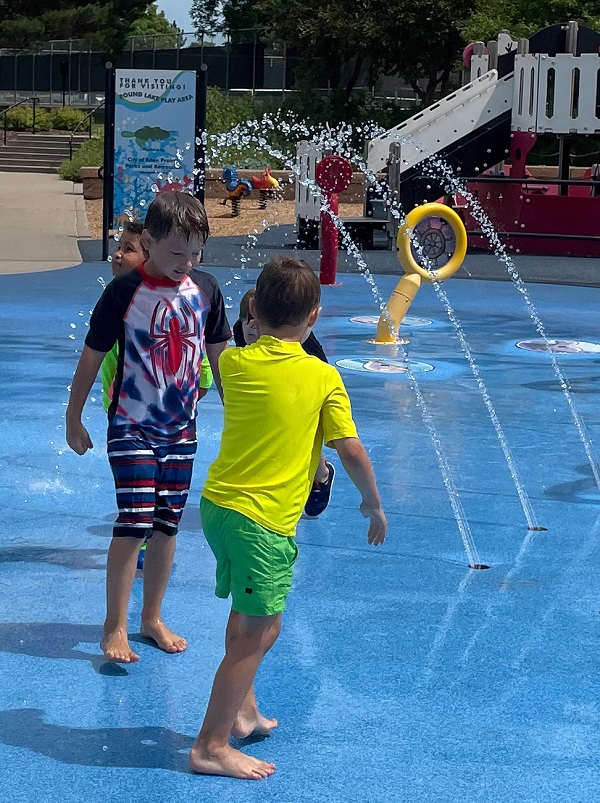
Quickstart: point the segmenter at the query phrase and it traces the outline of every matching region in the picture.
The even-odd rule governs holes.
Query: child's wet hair
[[[254,301],[256,314],[259,320],[274,328],[289,326],[297,326],[304,322],[319,305],[321,293],[319,279],[307,263],[301,260],[286,256],[277,256],[270,260],[264,267],[257,281]]]
[[[149,206],[144,223],[144,227],[155,240],[160,240],[172,234],[182,236],[189,241],[190,237],[199,237],[205,242],[209,235],[209,227],[207,215],[203,205],[198,199],[187,193],[178,191],[159,193]]]
[[[251,313],[249,304],[251,299],[255,297],[256,290],[253,288],[247,291],[241,299],[240,303],[239,316],[240,321],[248,321],[254,318]]]
[[[144,228],[144,222],[136,218],[126,221],[123,225],[123,232],[129,234],[133,236],[141,236],[142,232]]]

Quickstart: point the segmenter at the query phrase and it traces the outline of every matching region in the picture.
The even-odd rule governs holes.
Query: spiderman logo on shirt
[[[163,390],[174,383],[180,389],[184,381],[194,370],[197,361],[196,356],[199,345],[199,326],[197,317],[190,305],[185,299],[179,298],[177,310],[172,304],[162,300],[158,302],[153,311],[150,328],[150,335],[154,342],[149,348],[152,368],[157,386]]]

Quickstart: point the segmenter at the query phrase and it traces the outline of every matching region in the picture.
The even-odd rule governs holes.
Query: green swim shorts
[[[298,552],[294,537],[281,535],[266,529],[242,514],[219,506],[202,496],[200,508],[203,531],[217,561],[215,595],[226,599],[231,593],[233,610],[241,614],[252,616],[268,616],[280,613],[285,610],[285,601],[291,587],[293,568]]]

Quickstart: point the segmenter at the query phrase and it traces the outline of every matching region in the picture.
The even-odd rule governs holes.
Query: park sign
[[[114,157],[112,227],[116,230],[132,217],[143,219],[148,206],[157,193],[179,189],[194,192],[197,82],[196,71],[119,69],[115,73],[114,96]]]

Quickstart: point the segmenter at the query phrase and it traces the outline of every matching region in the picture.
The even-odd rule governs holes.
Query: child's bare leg
[[[255,759],[229,746],[229,737],[237,717],[249,693],[260,662],[279,636],[281,615],[277,615],[262,617],[240,616],[237,634],[228,644],[226,654],[217,671],[203,725],[190,753],[190,766],[194,772],[257,780],[272,774],[276,769],[273,764]]]
[[[236,718],[231,732],[232,736],[240,738],[246,738],[253,735],[260,736],[267,736],[278,726],[278,722],[276,718],[267,718],[259,711],[253,686],[252,686],[245,699]]]
[[[323,483],[327,482],[329,478],[329,470],[324,456],[321,452],[321,454],[318,466],[316,470],[314,479],[316,482]]]
[[[113,538],[109,548],[107,566],[106,591],[107,610],[101,647],[108,661],[127,663],[139,661],[139,656],[130,649],[127,631],[127,609],[136,570],[137,556],[143,539],[127,536]]]
[[[154,640],[159,647],[168,653],[178,653],[187,649],[187,641],[166,627],[161,618],[161,607],[172,568],[176,544],[176,536],[170,536],[155,529],[148,542],[144,564],[143,607],[141,615],[142,621],[140,631],[141,635]]]
[[[232,735],[239,738],[246,738],[251,735],[268,735],[279,724],[275,718],[268,718],[259,712],[253,686],[252,685],[236,717],[232,730]],[[226,632],[226,650],[230,648],[232,641],[237,637],[241,614],[231,611]]]

